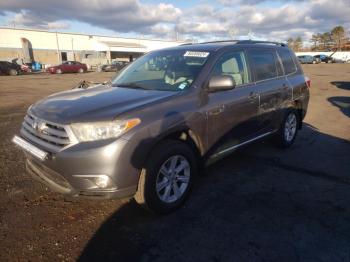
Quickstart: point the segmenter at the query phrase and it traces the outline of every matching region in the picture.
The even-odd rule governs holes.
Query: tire
[[[163,214],[168,213],[180,207],[184,202],[190,193],[194,179],[198,172],[198,165],[195,155],[188,145],[182,142],[173,140],[165,140],[153,149],[147,161],[146,166],[142,171],[139,180],[138,189],[134,197],[137,203],[143,207],[157,213]],[[177,173],[171,172],[176,168],[182,171]],[[157,185],[159,188],[157,191]]]
[[[328,64],[332,63],[332,60],[328,60],[327,63],[330,63]]]
[[[317,62],[313,60],[312,63],[312,64],[316,64]]]
[[[298,130],[299,116],[296,110],[289,110],[285,115],[282,121],[280,128],[276,134],[275,133],[274,141],[277,146],[281,148],[287,148],[291,146],[294,142],[297,135]]]
[[[18,71],[14,69],[10,69],[8,74],[11,76],[15,76],[18,75]]]
[[[56,74],[62,74],[62,70],[61,69],[57,69],[56,72]]]
[[[84,69],[80,68],[78,71],[78,73],[84,73]]]

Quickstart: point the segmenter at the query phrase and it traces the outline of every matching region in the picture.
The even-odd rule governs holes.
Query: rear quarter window
[[[278,50],[278,54],[281,60],[282,64],[283,65],[285,74],[288,75],[296,72],[297,70],[297,68],[292,58],[292,56],[289,50],[287,49],[283,50]],[[303,57],[304,59],[304,56]]]

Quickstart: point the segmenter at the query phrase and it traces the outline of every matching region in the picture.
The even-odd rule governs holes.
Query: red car
[[[58,73],[56,74],[69,73],[83,73],[87,71],[87,67],[86,64],[74,61],[67,61],[59,65],[54,66],[47,68],[47,71],[52,74]]]

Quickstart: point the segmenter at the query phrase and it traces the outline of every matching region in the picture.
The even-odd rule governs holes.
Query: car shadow
[[[341,89],[350,90],[350,82],[344,81],[332,81],[331,84]]]
[[[306,124],[292,147],[285,151],[276,148],[267,140],[248,146],[207,168],[208,175],[198,178],[191,196],[182,208],[168,215],[159,216],[142,209],[131,199],[107,219],[93,235],[81,253],[78,261],[236,261],[275,261],[318,260],[347,261],[350,257],[349,243],[350,239],[350,205],[348,200],[350,196],[350,164],[347,157],[350,147],[349,141],[322,133],[316,128]]]
[[[333,105],[339,108],[342,113],[349,117],[350,117],[350,95],[349,97],[343,96],[339,96],[335,97],[332,97],[328,98],[328,101]]]

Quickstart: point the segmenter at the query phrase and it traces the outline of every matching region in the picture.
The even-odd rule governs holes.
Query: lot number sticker
[[[209,52],[202,52],[190,51],[186,51],[186,54],[185,52],[184,56],[191,57],[202,57],[204,58],[208,56],[209,54]]]

